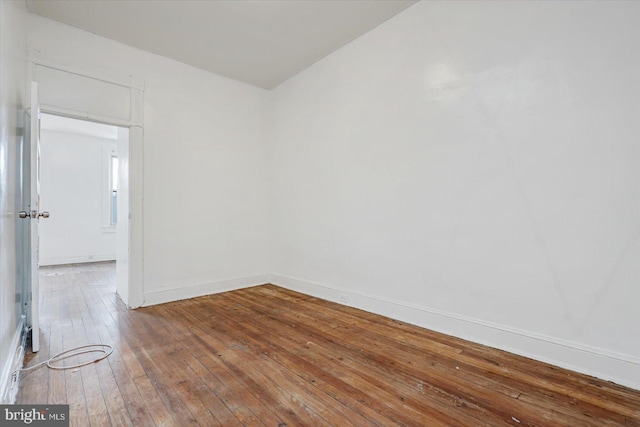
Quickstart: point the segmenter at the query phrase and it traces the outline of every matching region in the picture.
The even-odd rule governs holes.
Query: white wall
[[[566,366],[640,388],[640,292],[639,189],[640,141],[640,2],[467,2],[421,2],[304,71],[274,91],[272,156],[274,265],[276,283]]]
[[[109,153],[117,154],[117,140],[86,135],[47,130],[42,129],[41,134],[41,162],[40,183],[41,210],[52,212],[50,218],[40,221],[40,265],[51,265],[114,260],[116,255],[116,239],[115,228],[109,226],[109,217],[104,215],[110,213],[109,198],[104,199],[108,189],[108,161]]]
[[[21,208],[18,204],[20,187],[18,182],[19,172],[19,148],[22,141],[24,129],[24,109],[26,101],[25,58],[25,7],[23,2],[0,1],[0,404],[11,400],[11,393],[8,389],[9,374],[16,366],[15,354],[20,339],[20,327],[19,318],[21,314],[20,299],[22,288],[17,277],[16,258],[16,239],[17,221],[25,221],[17,218],[17,213]]]
[[[146,304],[194,296],[232,287],[263,283],[269,279],[264,275],[269,269],[266,259],[267,243],[267,142],[266,91],[200,70],[34,15],[29,15],[28,37],[30,48],[65,64],[88,66],[117,73],[133,75],[144,80],[144,288]]]

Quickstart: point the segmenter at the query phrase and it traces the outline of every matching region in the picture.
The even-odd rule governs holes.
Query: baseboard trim
[[[226,279],[209,283],[195,285],[183,287],[167,287],[152,291],[145,292],[142,306],[148,306],[192,298],[207,295],[230,291],[269,283],[270,275],[265,273],[264,275],[259,275],[236,278]]]
[[[12,373],[21,367],[24,359],[24,350],[23,346],[22,333],[25,327],[25,319],[23,316],[19,321],[12,338],[7,359],[4,364],[0,377],[0,402],[3,404],[14,404],[18,388],[19,380],[19,372],[14,383],[12,380]]]
[[[274,273],[271,277],[271,283],[292,290],[368,311],[439,332],[458,337],[596,377],[640,390],[640,358],[633,356],[510,327],[442,311],[406,302],[363,293],[355,292],[295,277]]]
[[[72,264],[87,263],[109,261],[116,261],[116,254],[104,254],[102,255],[76,256],[62,257],[44,257],[39,260],[39,266],[48,266],[61,265]]]

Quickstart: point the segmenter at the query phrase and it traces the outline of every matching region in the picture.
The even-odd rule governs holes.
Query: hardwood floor
[[[83,368],[59,371],[42,368],[22,374],[18,403],[70,403],[72,426],[124,425],[129,426],[300,426],[304,425],[365,426],[373,425],[440,426],[640,426],[640,393],[614,384],[385,318],[269,285],[128,311],[113,293],[115,272],[112,262],[85,265],[43,268],[41,272],[42,303],[41,352],[28,355],[28,367],[62,350],[89,343],[113,344],[115,350],[109,358]],[[83,355],[66,362],[77,363]]]

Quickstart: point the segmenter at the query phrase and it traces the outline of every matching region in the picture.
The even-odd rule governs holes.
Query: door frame
[[[45,103],[41,103],[41,113],[50,114],[122,127],[129,128],[129,213],[128,290],[127,301],[124,301],[128,308],[137,308],[144,304],[143,243],[144,218],[143,213],[143,170],[144,138],[143,119],[144,97],[144,81],[136,77],[119,75],[109,71],[83,65],[71,64],[48,57],[44,57],[39,51],[32,51],[28,63],[28,82],[36,81],[36,66],[41,66],[124,87],[130,90],[130,115],[128,121],[96,114],[89,111],[80,111],[74,110],[64,105],[49,105]]]

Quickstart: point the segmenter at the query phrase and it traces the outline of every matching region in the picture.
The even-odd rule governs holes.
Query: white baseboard
[[[640,390],[640,358],[540,334],[440,311],[406,302],[355,292],[280,274],[271,274],[271,283],[292,290],[343,304],[450,335],[510,352],[596,377]]]
[[[196,285],[184,287],[169,287],[151,291],[144,292],[144,301],[142,306],[147,306],[202,296],[245,288],[269,283],[270,275],[266,274],[246,277],[227,279],[210,283]]]
[[[63,257],[44,257],[39,259],[39,265],[44,266],[63,265],[70,264],[89,263],[93,262],[114,261],[116,260],[116,254],[103,254],[101,255],[73,256]]]
[[[0,375],[0,404],[14,404],[18,388],[19,378],[19,372],[14,381],[11,373],[22,367],[24,356],[24,349],[22,346],[22,333],[25,326],[25,320],[23,316],[19,322],[12,338],[7,359],[2,367],[2,371]]]

